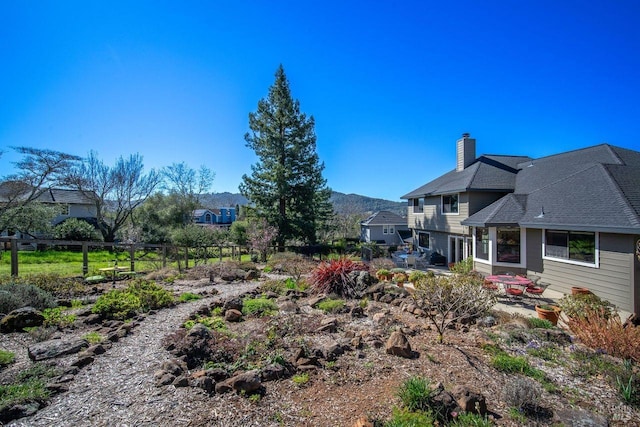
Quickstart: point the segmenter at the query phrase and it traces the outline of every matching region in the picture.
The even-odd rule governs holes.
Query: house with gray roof
[[[192,217],[195,224],[204,225],[213,225],[230,226],[230,224],[236,220],[236,215],[235,208],[231,207],[225,207],[217,209],[206,209],[204,208],[193,210]]]
[[[405,244],[404,238],[411,238],[411,232],[407,224],[407,219],[392,212],[383,210],[376,212],[360,223],[361,229],[361,236],[360,240],[363,242],[374,242],[386,245],[401,245]]]
[[[568,294],[572,286],[586,287],[600,297],[610,301],[623,311],[640,313],[640,152],[603,144],[536,159],[514,156],[481,156],[475,159],[475,142],[465,134],[458,142],[458,168],[405,195],[410,207],[417,206],[423,210],[409,215],[409,224],[417,240],[421,234],[428,234],[431,249],[440,250],[451,262],[473,255],[474,268],[485,275],[503,271],[538,276],[554,290]]]

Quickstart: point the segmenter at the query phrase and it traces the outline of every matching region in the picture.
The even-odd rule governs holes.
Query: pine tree
[[[275,75],[275,83],[270,87],[268,96],[259,101],[257,111],[249,114],[249,126],[251,131],[244,135],[247,147],[253,149],[258,157],[258,162],[251,166],[251,176],[243,175],[239,191],[252,202],[258,215],[278,229],[277,244],[282,251],[286,242],[299,241],[314,244],[317,240],[317,230],[323,226],[333,213],[329,200],[331,192],[322,175],[324,167],[316,152],[316,139],[313,116],[308,117],[300,112],[299,101],[292,99],[289,83],[281,64]]]

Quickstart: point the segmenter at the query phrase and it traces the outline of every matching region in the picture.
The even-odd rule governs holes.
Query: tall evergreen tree
[[[322,174],[324,167],[316,152],[316,139],[313,116],[308,117],[300,112],[299,101],[292,99],[288,81],[281,64],[275,74],[275,82],[270,88],[267,97],[259,101],[257,111],[249,114],[249,126],[251,131],[244,135],[247,147],[253,149],[258,157],[258,162],[251,167],[251,176],[243,175],[240,192],[254,204],[256,214],[278,229],[277,241],[280,251],[284,248],[285,243],[293,241],[313,243],[317,241],[317,231],[333,214],[329,198],[331,193]]]

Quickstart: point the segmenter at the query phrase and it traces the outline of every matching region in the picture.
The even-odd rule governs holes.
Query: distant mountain
[[[366,214],[382,210],[387,210],[403,216],[406,215],[406,202],[397,202],[353,194],[346,194],[333,191],[330,199],[336,212],[342,214]],[[245,205],[249,203],[245,197],[238,193],[233,193],[226,192],[207,194],[201,196],[201,204],[207,208],[234,207],[237,205]]]

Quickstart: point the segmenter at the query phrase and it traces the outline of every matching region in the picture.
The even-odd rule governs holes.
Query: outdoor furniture
[[[530,296],[536,298],[541,298],[548,285],[546,284],[538,283],[540,284],[533,284],[532,282],[532,285],[525,288],[525,293]]]
[[[446,257],[442,255],[437,252],[435,252],[431,254],[430,259],[430,264],[435,265],[446,265],[447,261]]]
[[[407,258],[407,254],[403,253],[399,253],[397,252],[392,254],[392,259],[396,267],[403,268],[408,268]]]
[[[415,268],[418,269],[426,269],[429,265],[429,261],[427,257],[427,253],[422,253],[421,255],[415,258]]]
[[[411,267],[415,267],[416,258],[418,258],[414,255],[406,255],[406,263],[408,268]]]

